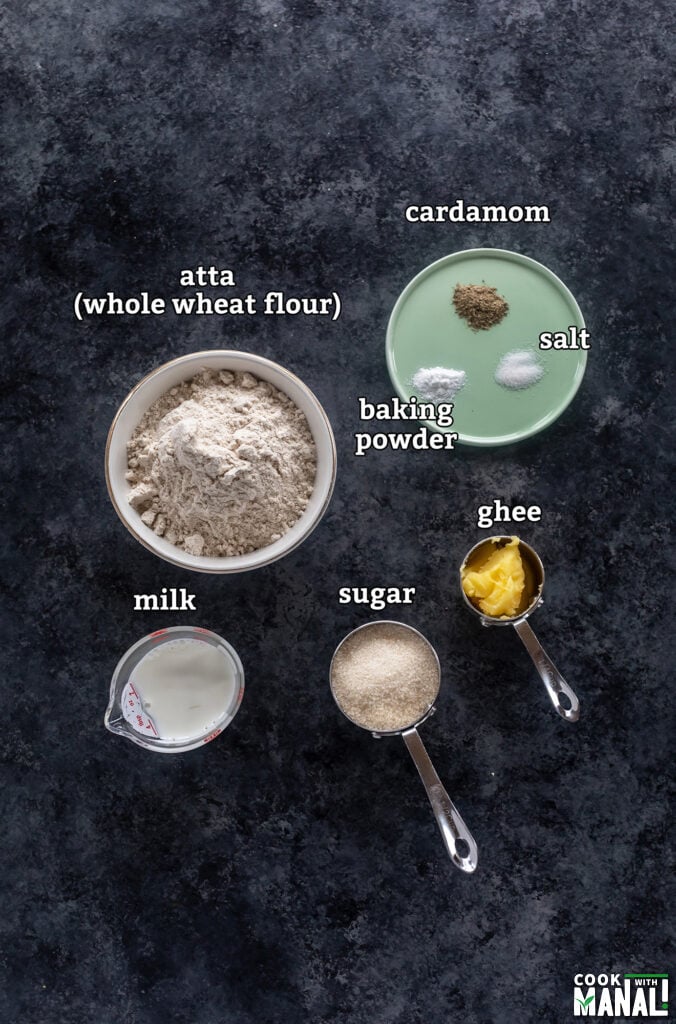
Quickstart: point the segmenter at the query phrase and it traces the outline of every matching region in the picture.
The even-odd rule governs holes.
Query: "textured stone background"
[[[579,970],[667,970],[668,637],[673,631],[673,586],[668,554],[667,468],[672,447],[666,397],[670,351],[669,146],[671,4],[540,0],[405,3],[261,0],[244,4],[115,1],[89,3],[5,4],[2,73],[5,180],[2,191],[3,333],[3,642],[1,1018],[22,1024],[518,1024],[572,1020],[572,975]],[[337,434],[340,475],[330,512],[308,543],[281,562],[241,578],[207,578],[175,569],[144,551],[120,525],[107,498],[102,469],[106,433],[119,402],[142,375],[169,357],[207,347],[241,347],[278,360],[299,374],[323,401]],[[584,383],[572,406],[547,433],[511,449],[352,457],[357,395],[390,399],[383,347],[387,316],[402,286],[423,266],[451,251],[482,245],[515,249],[543,262],[563,278],[579,300],[594,342]],[[334,646],[350,628],[378,614],[337,605],[338,585],[417,585],[416,604],[401,614],[436,644],[444,670],[438,713],[423,730],[428,749],[480,845],[480,871],[465,878],[448,863],[415,770],[400,741],[375,742],[340,718],[329,697],[326,672]],[[176,758],[156,757],[103,731],[109,679],[120,653],[149,630],[179,621],[205,625],[228,637],[246,664],[248,687],[241,714],[226,735],[207,748]],[[463,553],[476,541],[475,506],[496,497],[543,506],[542,523],[522,532],[541,553],[548,571],[547,601],[532,623],[583,701],[582,721],[570,727],[554,716],[524,650],[510,630],[481,630],[459,600],[454,573]],[[71,310],[75,291],[175,294],[178,270],[202,263],[234,268],[242,291],[342,295],[345,313],[336,324],[309,318],[94,318],[78,325]],[[449,203],[460,196],[470,203],[549,203],[551,225],[409,225],[402,213],[411,202]],[[199,612],[181,618],[132,612],[132,594],[183,585],[196,593]]]

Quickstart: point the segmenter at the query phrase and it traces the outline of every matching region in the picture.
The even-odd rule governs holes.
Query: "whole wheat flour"
[[[161,396],[147,411],[127,446],[128,458],[129,503],[139,512],[144,523],[173,544],[194,555],[233,556],[253,552],[279,539],[294,525],[305,510],[313,489],[316,469],[316,448],[305,416],[287,395],[249,373],[205,370]]]

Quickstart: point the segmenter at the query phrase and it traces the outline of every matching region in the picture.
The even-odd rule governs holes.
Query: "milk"
[[[229,654],[222,648],[214,646],[202,640],[183,638],[160,643],[143,657],[132,673],[130,681],[139,697],[143,711],[151,719],[160,738],[169,741],[186,742],[209,734],[233,708],[238,690],[235,666]]]

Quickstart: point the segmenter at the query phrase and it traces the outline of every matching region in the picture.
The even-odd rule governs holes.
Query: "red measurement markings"
[[[238,706],[241,702],[243,698],[244,692],[244,688],[245,687],[241,686],[238,695],[237,702]]]
[[[203,739],[203,743],[207,743],[211,741],[219,735],[223,731],[219,728]]]
[[[136,720],[139,729],[151,730],[155,737],[159,735],[152,722],[148,716],[144,716],[140,713],[136,712]],[[128,695],[128,704],[131,710],[136,709],[137,703],[142,707],[142,701],[130,680]],[[147,719],[147,724],[144,723]],[[135,697],[136,701],[132,698]]]

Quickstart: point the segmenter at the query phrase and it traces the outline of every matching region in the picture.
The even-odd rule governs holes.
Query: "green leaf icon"
[[[591,1003],[594,999],[594,995],[591,995],[585,1000],[584,1001],[579,998],[575,1000],[581,1004],[581,1006],[585,1007]]]

